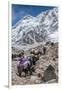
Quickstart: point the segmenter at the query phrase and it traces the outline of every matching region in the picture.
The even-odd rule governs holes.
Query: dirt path
[[[55,71],[55,72],[58,78],[58,59],[56,56],[58,55],[57,49],[59,49],[55,46],[54,48],[50,48],[50,47],[47,48],[47,52],[46,55],[41,55],[39,59],[36,63],[35,68],[35,72],[33,72],[33,75],[29,76],[31,75],[29,75],[25,77],[24,78],[24,74],[23,72],[21,77],[20,78],[17,74],[17,69],[16,65],[17,61],[12,61],[12,85],[20,85],[33,84],[47,83],[53,83],[58,81],[56,80],[57,78],[53,78],[52,81],[43,82],[42,77],[38,77],[38,73],[42,74],[40,75],[43,76],[45,71],[49,65],[52,65],[54,67]],[[52,59],[55,57],[55,60]],[[53,52],[54,52],[54,53],[53,54]]]

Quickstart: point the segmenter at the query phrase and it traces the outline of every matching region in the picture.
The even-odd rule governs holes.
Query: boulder
[[[50,64],[44,72],[43,80],[46,82],[53,79],[56,79],[56,76],[54,67],[51,65]]]

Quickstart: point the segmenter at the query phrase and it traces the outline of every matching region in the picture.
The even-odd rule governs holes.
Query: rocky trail
[[[19,76],[18,76],[17,72],[17,68],[16,65],[17,61],[13,60],[12,61],[12,85],[22,85],[31,84],[29,85],[34,84],[49,83],[57,83],[58,81],[58,45],[56,42],[52,47],[50,44],[46,45],[46,54],[45,55],[41,55],[39,59],[36,63],[35,68],[35,73],[34,71],[32,75],[28,75],[25,77],[23,72],[22,75],[21,77]],[[25,52],[25,54],[27,55],[31,52],[29,51]],[[43,47],[39,46],[41,47],[37,47],[41,49]]]

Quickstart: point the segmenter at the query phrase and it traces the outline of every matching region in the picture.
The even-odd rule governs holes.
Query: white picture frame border
[[[27,87],[25,86],[29,87],[33,87],[31,88],[36,87],[37,87],[37,85],[40,87],[44,87],[54,85],[52,86],[56,86],[60,85],[61,81],[61,79],[59,77],[59,83],[57,84],[45,84],[47,85],[43,84],[29,85],[16,85],[12,86],[11,81],[12,80],[11,73],[12,72],[11,69],[11,63],[12,65],[11,58],[11,17],[12,19],[11,14],[12,14],[11,9],[11,5],[14,4],[27,5],[32,5],[36,6],[34,5],[38,6],[36,5],[45,6],[57,6],[59,10],[60,8],[60,4],[59,3],[51,2],[48,0],[46,1],[49,1],[49,3],[45,2],[46,0],[41,0],[43,1],[39,3],[35,1],[34,3],[34,1],[32,2],[28,1],[30,0],[26,1],[12,0],[14,1],[9,1],[8,4],[8,21],[9,19],[8,24],[8,84],[9,88],[12,87]],[[59,35],[60,37],[60,32]],[[58,61],[60,58],[59,56],[59,58]],[[59,69],[61,68],[60,66]],[[60,60],[59,62],[61,62]],[[58,73],[60,74],[60,72]],[[58,76],[60,77],[60,75]],[[57,0],[55,0],[55,1],[56,1]],[[59,45],[60,45],[60,44],[59,43]],[[60,53],[60,50],[59,51]]]

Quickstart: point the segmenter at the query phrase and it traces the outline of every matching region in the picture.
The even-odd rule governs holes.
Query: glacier
[[[20,49],[29,49],[36,46],[44,43],[48,41],[54,42],[58,42],[58,8],[57,7],[50,10],[47,10],[39,14],[35,17],[34,17],[30,15],[25,16],[20,20],[13,26],[12,25],[11,35],[12,47],[14,47]]]

